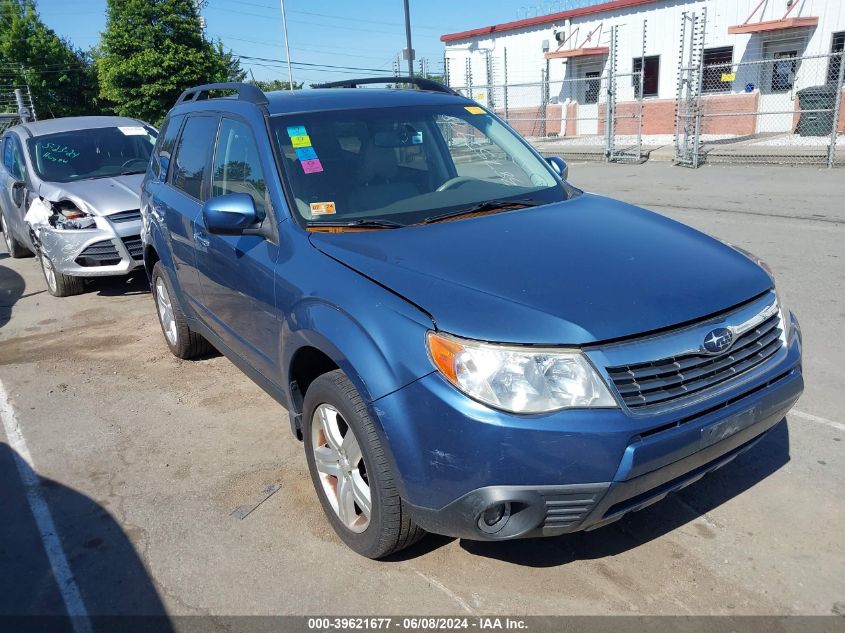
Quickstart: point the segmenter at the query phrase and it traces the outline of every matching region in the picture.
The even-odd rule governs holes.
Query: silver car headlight
[[[426,337],[429,355],[434,365],[445,378],[466,395],[493,407],[516,413],[540,413],[569,408],[598,407],[614,407],[618,406],[601,377],[582,353],[576,350],[566,350],[499,345],[473,341],[430,331]]]

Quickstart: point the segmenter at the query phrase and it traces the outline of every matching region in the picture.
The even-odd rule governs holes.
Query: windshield
[[[140,125],[75,130],[37,137],[28,141],[31,161],[37,174],[42,180],[50,182],[69,182],[87,179],[141,173],[145,172],[156,138],[154,129]]]
[[[492,211],[500,201],[503,206],[531,206],[569,199],[577,191],[561,184],[546,162],[536,156],[522,139],[480,107],[452,105],[333,111],[273,117],[273,132],[299,216],[311,226],[322,224],[356,224],[409,225],[464,211]]]

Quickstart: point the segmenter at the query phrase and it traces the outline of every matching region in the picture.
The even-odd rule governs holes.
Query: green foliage
[[[0,0],[0,90],[4,95],[16,88],[29,83],[36,112],[40,117],[51,116],[55,117],[99,113],[101,109],[96,102],[98,89],[96,76],[90,56],[59,37],[41,21],[33,0]]]
[[[135,117],[154,123],[160,121],[184,89],[195,85],[241,78],[243,74],[236,58],[224,51],[221,43],[214,44],[204,39],[200,26],[199,16],[192,0],[108,0],[106,30],[102,37],[100,55],[96,62],[102,97],[112,103],[117,114]]]
[[[289,82],[285,80],[274,79],[269,81],[258,80],[254,82],[256,86],[264,92],[268,92],[284,90],[289,90]],[[302,82],[293,82],[293,89],[296,90],[302,89],[304,85]]]

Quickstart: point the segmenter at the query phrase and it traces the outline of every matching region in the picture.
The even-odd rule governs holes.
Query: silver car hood
[[[74,182],[60,183],[42,182],[38,192],[40,196],[52,202],[59,202],[63,200],[68,200],[74,203],[80,210],[99,216],[107,216],[113,213],[137,209],[139,208],[139,195],[144,173],[104,178],[88,179]]]

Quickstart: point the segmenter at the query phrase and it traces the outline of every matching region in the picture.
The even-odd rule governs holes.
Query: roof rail
[[[436,81],[421,77],[399,76],[392,77],[375,77],[344,80],[314,85],[313,88],[355,88],[360,85],[384,83],[409,84],[415,85],[421,90],[441,92],[454,95],[460,95],[456,91]]]
[[[193,87],[186,90],[181,94],[177,100],[177,105],[184,102],[204,100],[209,98],[208,93],[213,90],[229,90],[233,91],[237,94],[238,100],[243,100],[261,106],[265,106],[269,103],[267,98],[261,90],[254,85],[240,82],[225,82],[208,84]]]

